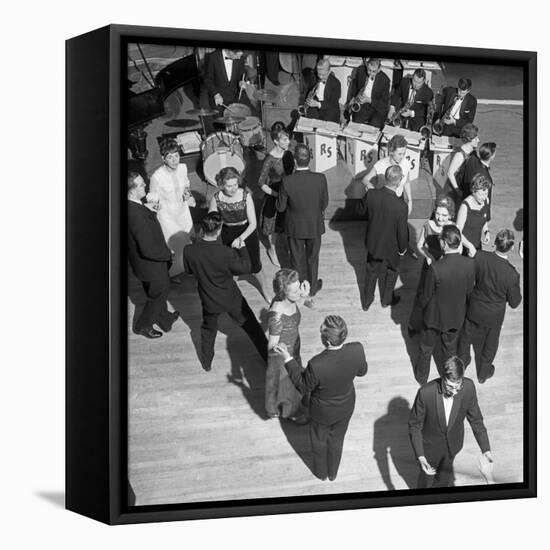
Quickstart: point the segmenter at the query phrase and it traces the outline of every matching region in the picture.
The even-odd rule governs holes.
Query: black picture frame
[[[118,524],[363,508],[534,497],[537,483],[536,348],[536,219],[537,54],[533,52],[387,43],[347,40],[117,25],[110,25],[66,42],[66,266],[66,508],[107,524]],[[132,507],[126,504],[127,480],[126,450],[127,442],[126,412],[127,348],[126,328],[125,201],[121,188],[125,166],[122,153],[126,148],[123,117],[125,44],[139,42],[184,43],[265,48],[272,46],[281,51],[318,51],[322,42],[322,51],[352,55],[366,51],[384,57],[432,58],[437,51],[437,59],[518,65],[524,69],[524,233],[526,237],[524,295],[524,481],[519,483],[454,488],[450,490],[371,492],[367,493]]]

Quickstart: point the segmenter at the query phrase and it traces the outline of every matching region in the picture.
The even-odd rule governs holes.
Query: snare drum
[[[206,180],[211,184],[216,185],[215,177],[222,168],[229,166],[233,167],[241,174],[244,169],[244,159],[242,146],[234,135],[228,132],[218,132],[208,136],[201,146],[201,150],[203,162],[203,170]]]
[[[243,147],[251,147],[260,146],[265,144],[264,134],[261,125],[260,118],[250,116],[238,124],[239,140]]]
[[[240,103],[232,103],[225,109],[224,113],[224,117],[231,115],[237,117],[247,117],[251,116],[251,111],[250,107],[244,104]]]

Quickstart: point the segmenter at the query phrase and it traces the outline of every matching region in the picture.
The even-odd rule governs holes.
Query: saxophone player
[[[313,87],[307,93],[304,107],[307,117],[312,118],[340,123],[340,109],[339,102],[341,94],[341,86],[340,82],[331,71],[330,60],[325,58],[318,61],[316,67],[317,77],[317,81]]]
[[[407,129],[418,132],[422,126],[426,125],[426,121],[428,106],[432,103],[433,97],[433,92],[430,87],[426,84],[426,73],[424,69],[416,69],[411,77],[406,77],[402,79],[394,94],[392,99],[388,116],[390,120],[397,114],[401,120],[400,126]]]
[[[382,129],[385,123],[388,111],[390,88],[390,81],[388,77],[381,69],[381,63],[380,59],[372,58],[368,59],[364,58],[364,65],[358,67],[355,74],[350,84],[347,100],[347,111],[354,122],[369,124],[378,128]]]
[[[471,93],[472,85],[472,81],[467,78],[461,77],[458,82],[457,88],[453,87],[447,87],[442,90],[441,108],[439,114],[439,121],[442,125],[442,135],[452,137],[460,138],[462,129],[466,124],[474,122],[477,106],[477,100]]]

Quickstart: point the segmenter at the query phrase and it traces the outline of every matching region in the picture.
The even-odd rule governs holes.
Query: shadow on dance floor
[[[390,458],[395,468],[396,472],[403,480],[408,488],[416,488],[419,469],[410,444],[408,432],[408,421],[410,410],[408,401],[402,397],[395,397],[388,403],[388,413],[377,419],[374,424],[373,449],[375,458],[382,478],[388,490],[396,490],[395,481],[391,479]]]

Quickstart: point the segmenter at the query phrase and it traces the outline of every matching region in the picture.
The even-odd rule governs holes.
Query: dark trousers
[[[135,324],[135,330],[141,330],[147,328],[151,328],[154,323],[158,323],[161,328],[169,324],[169,316],[166,302],[168,295],[170,282],[167,267],[165,276],[157,280],[149,281],[142,281],[147,300],[145,305]]]
[[[321,479],[328,477],[335,478],[337,474],[342,454],[344,439],[351,417],[350,416],[330,425],[320,424],[312,419],[310,421],[310,439],[313,455],[313,472],[315,476]]]
[[[453,463],[454,457],[449,456],[448,449],[439,454],[426,454],[426,459],[431,466],[436,469],[436,475],[427,475],[421,468],[418,479],[418,488],[432,488],[447,487],[451,486],[453,479]]]
[[[466,366],[471,362],[470,348],[473,344],[475,357],[476,371],[478,379],[485,380],[493,376],[494,372],[493,362],[498,349],[501,326],[495,327],[488,327],[482,326],[466,318],[460,339],[458,349],[458,354]]]
[[[382,129],[385,124],[386,117],[387,113],[382,113],[378,111],[370,104],[363,104],[360,110],[356,113],[352,113],[352,121],[359,123],[368,124],[376,127]]]
[[[292,269],[296,270],[299,274],[301,281],[306,280],[310,282],[312,297],[318,290],[318,275],[319,255],[321,244],[321,236],[309,239],[300,239],[292,237],[288,237],[288,242]]]
[[[251,340],[262,358],[267,362],[267,339],[262,328],[258,322],[253,312],[250,308],[244,297],[242,297],[241,304],[233,310],[227,311],[227,314],[244,330]],[[202,362],[203,366],[210,367],[214,356],[214,346],[217,333],[219,312],[215,313],[211,313],[203,310],[203,321],[201,327],[201,348]]]
[[[376,282],[378,282],[381,304],[384,306],[390,305],[393,297],[393,293],[398,276],[398,270],[388,264],[387,260],[380,260],[373,258],[369,253],[367,257],[366,275],[364,295],[364,306],[368,308],[374,299],[374,294],[376,286]]]
[[[452,329],[445,331],[441,331],[438,329],[424,327],[420,335],[419,354],[414,370],[416,380],[421,384],[425,384],[428,380],[430,369],[430,363],[434,348],[438,342],[441,344],[442,354],[442,359],[445,360],[449,357],[457,354],[458,342],[460,334],[460,330]]]

